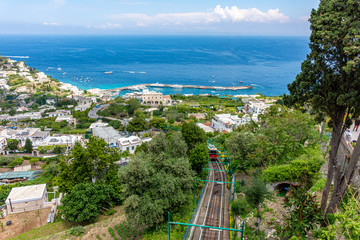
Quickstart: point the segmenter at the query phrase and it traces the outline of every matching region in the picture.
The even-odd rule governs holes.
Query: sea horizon
[[[275,96],[287,93],[287,84],[291,83],[300,71],[301,64],[308,52],[308,36],[223,36],[207,35],[203,36],[149,35],[15,35],[0,35],[0,56],[7,56],[18,61],[25,61],[30,66],[65,83],[70,83],[82,89],[89,89],[93,88],[108,89],[147,83],[216,86],[230,86],[250,85],[255,88],[235,91],[219,91],[184,89],[153,89],[167,94],[200,94],[204,93],[215,94],[229,94],[234,95],[259,93],[269,96]],[[104,74],[111,71],[113,74]]]

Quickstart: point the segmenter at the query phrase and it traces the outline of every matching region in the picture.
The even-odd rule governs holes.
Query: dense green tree
[[[11,116],[14,116],[16,114],[16,110],[15,109],[11,109],[9,112],[10,117]]]
[[[206,143],[207,139],[207,137],[205,131],[197,126],[196,125],[194,122],[186,122],[182,124],[181,128],[181,132],[184,138],[184,139],[188,146],[188,152],[189,152],[194,148],[197,143]]]
[[[233,166],[234,170],[239,169],[245,172],[246,175],[249,175],[246,171],[247,168],[254,166],[252,159],[248,159],[248,155],[252,150],[253,152],[253,142],[255,137],[253,133],[249,131],[243,131],[239,132],[236,132],[231,135],[231,137],[226,139],[225,142],[226,149],[228,150],[229,156],[233,161]]]
[[[142,152],[146,152],[144,153],[148,152],[148,144],[145,142],[143,142],[140,146],[136,147],[135,153],[138,154],[136,153]]]
[[[33,149],[33,146],[31,141],[28,137],[25,142],[25,147],[24,145],[25,152],[30,153],[32,153]]]
[[[299,111],[290,110],[284,107],[278,105],[268,108],[268,114],[263,116],[259,123],[261,126],[256,131],[256,138],[252,141],[255,151],[250,153],[251,157],[257,164],[264,165],[287,163],[296,157],[304,153],[306,147],[311,148],[317,143],[318,135],[315,129],[315,123],[313,118],[308,114],[304,114]]]
[[[161,134],[157,134],[148,144],[148,149],[151,154],[158,155],[164,152],[168,147],[169,143],[167,139],[166,140],[166,135],[163,133],[159,133]]]
[[[203,166],[204,168],[209,161],[210,161],[209,152],[207,145],[204,143],[197,143],[194,148],[190,151],[190,160],[191,168],[198,174],[200,174],[202,169]]]
[[[191,191],[193,183],[193,177],[189,162],[187,158],[176,158],[170,157],[164,152],[157,155],[153,154],[146,154],[142,152],[134,156],[127,166],[120,168],[119,174],[120,182],[123,186],[125,198],[125,211],[128,219],[131,223],[142,225],[144,224],[150,226],[164,222],[167,218],[167,212],[177,213],[184,205],[189,203]]]
[[[19,141],[15,139],[8,139],[7,142],[7,148],[12,151],[14,151],[18,149],[18,147]]]
[[[172,157],[178,158],[179,157],[185,157],[187,153],[187,149],[188,149],[187,145],[181,133],[182,132],[174,132],[174,133],[168,136],[168,143],[166,147],[165,146],[165,151]]]
[[[134,117],[132,121],[129,122],[126,128],[127,131],[132,132],[139,132],[144,131],[148,129],[148,125],[145,119],[143,118]]]
[[[83,183],[78,183],[74,187],[69,194],[65,195],[62,199],[62,210],[61,210],[65,217],[69,222],[81,223],[85,222],[94,221],[100,214],[102,212],[111,206],[115,194],[112,186],[103,184]]]
[[[64,107],[70,105],[76,106],[77,104],[77,103],[75,99],[67,98],[62,98],[64,99],[59,100],[55,103],[55,107]]]
[[[155,128],[160,128],[165,124],[165,120],[166,119],[156,117],[152,118],[149,122],[149,126],[151,126]]]
[[[63,153],[65,150],[63,147],[59,146],[55,146],[53,150],[52,149],[52,153],[59,154]]]
[[[354,158],[352,162],[346,166],[342,163],[338,162],[337,157],[340,141],[345,130],[348,126],[346,118],[352,113],[355,117],[359,115],[360,105],[360,27],[360,10],[358,1],[350,0],[332,0],[330,1],[321,1],[317,10],[312,11],[310,19],[311,26],[310,27],[312,31],[309,44],[311,51],[307,58],[302,64],[301,69],[301,73],[297,76],[295,81],[288,86],[290,95],[284,97],[285,104],[299,106],[310,105],[315,112],[320,116],[326,115],[330,117],[333,124],[332,135],[327,177],[327,182],[322,197],[321,207],[325,214],[334,212],[339,204],[349,184],[351,184],[352,176],[359,157]],[[333,180],[335,184],[332,196],[329,205],[327,206],[330,187]]]
[[[122,130],[124,129],[124,127],[120,121],[116,120],[111,120],[109,123],[109,125],[115,128],[115,129]]]
[[[259,230],[262,217],[261,215],[260,206],[266,199],[268,199],[272,198],[272,194],[267,188],[266,183],[261,175],[257,172],[254,175],[247,186],[245,187],[244,192],[247,202],[253,207],[257,209],[257,218],[255,232],[257,233]]]
[[[142,107],[141,106],[141,105],[138,99],[134,98],[132,99],[130,99],[127,103],[129,104],[128,113],[129,115],[133,115],[136,110]]]
[[[86,148],[83,148],[80,143],[76,143],[72,152],[72,158],[70,162],[61,161],[59,165],[60,167],[60,174],[54,179],[58,185],[61,192],[68,192],[78,183],[88,183],[93,182],[99,184],[109,184],[113,186],[114,190],[118,193],[120,193],[120,189],[118,185],[117,171],[117,167],[114,163],[120,159],[120,153],[115,149],[110,147],[103,139],[99,139],[94,137],[90,137],[89,142],[86,144]]]

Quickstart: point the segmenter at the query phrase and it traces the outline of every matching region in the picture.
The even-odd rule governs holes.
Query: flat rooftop
[[[37,185],[33,185],[29,186],[19,187],[12,188],[12,189],[5,202],[6,204],[10,204],[10,200],[12,204],[17,203],[33,201],[37,200],[41,200],[45,190],[46,190],[46,184],[39,184]]]

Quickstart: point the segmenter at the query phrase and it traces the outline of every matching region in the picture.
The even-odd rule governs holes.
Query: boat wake
[[[28,56],[6,56],[4,57],[13,58],[26,59],[31,58]]]
[[[259,87],[263,89],[264,89],[266,88],[262,86],[257,84],[250,84],[253,86]]]
[[[143,71],[139,72],[133,71],[124,71],[122,72],[133,74],[145,74],[147,73]]]

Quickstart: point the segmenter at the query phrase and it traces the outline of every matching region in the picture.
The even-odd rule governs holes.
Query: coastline
[[[166,88],[168,88],[183,89],[181,88],[199,89],[222,90],[230,90],[235,91],[239,90],[252,89],[255,87],[251,86],[234,86],[230,87],[224,86],[212,86],[192,85],[185,85],[171,84],[167,84],[152,83],[148,84],[139,84],[122,87],[110,89],[97,90],[107,95],[119,95],[120,92],[126,90],[140,90],[149,87]],[[93,91],[93,89],[91,89],[87,91]]]

